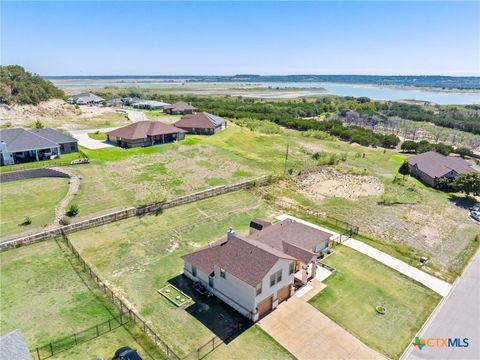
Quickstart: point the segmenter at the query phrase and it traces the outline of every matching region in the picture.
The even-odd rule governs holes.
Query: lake
[[[255,91],[251,95],[243,93],[240,95],[262,98],[293,98],[301,96],[312,96],[328,94],[342,96],[367,97],[377,100],[410,100],[425,101],[445,105],[480,104],[480,91],[473,92],[451,91],[434,91],[422,88],[417,89],[384,87],[375,85],[367,85],[332,83],[309,82],[279,82],[275,83],[269,82],[256,83],[228,82],[188,82],[184,83],[180,81],[170,82],[159,79],[138,79],[126,78],[104,79],[100,78],[90,79],[74,79],[70,78],[60,79],[50,79],[58,87],[71,90],[78,89],[113,87],[137,87],[166,89],[193,88],[198,90],[204,87],[210,89],[224,89],[226,93],[236,95],[236,90],[243,86],[291,88],[291,91],[285,90],[281,92],[275,92],[268,89]],[[321,87],[327,91],[320,90]]]

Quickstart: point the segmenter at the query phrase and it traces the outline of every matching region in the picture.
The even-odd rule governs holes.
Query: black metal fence
[[[141,317],[118,296],[109,287],[84,260],[65,234],[62,235],[69,248],[75,256],[84,270],[94,281],[97,286],[110,298],[112,302],[120,311],[122,317],[126,317],[134,322],[146,335],[150,337],[157,347],[165,354],[168,359],[181,360],[181,359],[160,337]]]
[[[93,339],[112,331],[132,321],[130,318],[121,313],[121,314],[106,321],[84,330],[70,335],[61,339],[54,341],[42,346],[40,346],[30,350],[33,355],[34,353],[35,360],[41,360],[49,358],[57,353],[71,348],[74,346]]]

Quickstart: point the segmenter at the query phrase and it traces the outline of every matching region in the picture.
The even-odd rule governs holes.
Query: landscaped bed
[[[393,359],[398,358],[440,300],[440,296],[424,286],[367,256],[345,246],[337,246],[335,253],[322,261],[331,266],[335,267],[337,271],[324,281],[327,287],[310,301],[312,305],[353,334],[367,345]]]
[[[171,284],[169,284],[164,287],[158,290],[158,292],[178,307],[185,305],[190,303],[192,299],[187,295],[181,291]]]

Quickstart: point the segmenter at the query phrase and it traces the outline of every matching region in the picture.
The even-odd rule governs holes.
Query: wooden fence
[[[157,212],[168,208],[193,202],[212,197],[240,190],[268,184],[272,182],[274,178],[271,176],[264,176],[257,178],[230,185],[225,185],[219,186],[191,194],[182,196],[163,202],[128,208],[74,223],[68,225],[60,226],[33,234],[14,238],[0,243],[0,251],[21,246],[51,238],[66,233],[71,233],[117,221],[135,216],[141,216],[151,212]]]

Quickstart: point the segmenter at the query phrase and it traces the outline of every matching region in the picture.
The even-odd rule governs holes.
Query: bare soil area
[[[318,200],[328,197],[336,197],[354,200],[366,196],[377,196],[384,192],[384,185],[375,177],[367,175],[361,175],[343,172],[332,167],[321,167],[312,172],[306,173],[300,176],[299,181],[302,186],[301,193],[311,198]]]

